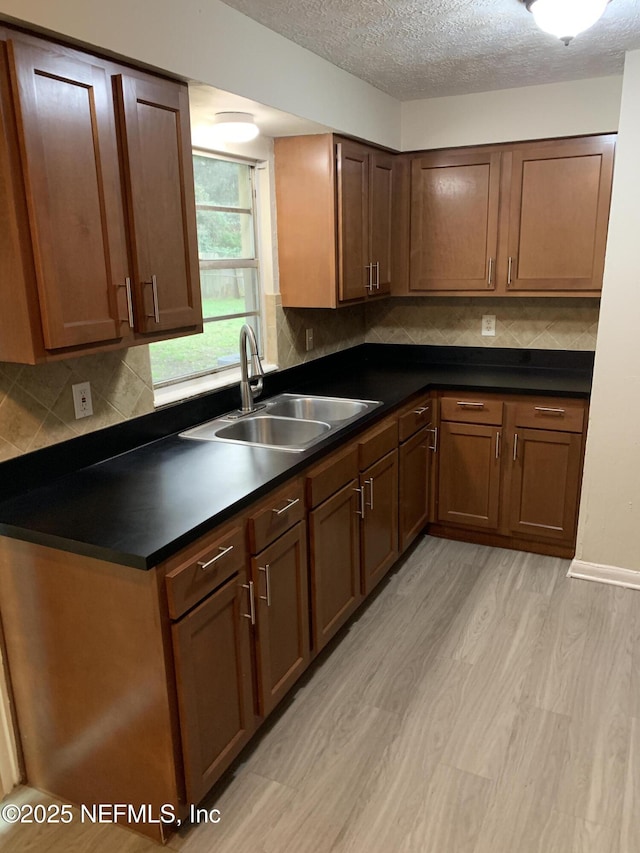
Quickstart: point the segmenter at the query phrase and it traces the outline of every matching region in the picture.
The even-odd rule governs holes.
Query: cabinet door
[[[437,521],[492,530],[497,529],[499,518],[500,475],[500,443],[501,429],[493,426],[475,424],[442,422],[440,433],[437,509]]]
[[[312,621],[314,648],[318,652],[348,619],[361,601],[359,528],[360,494],[358,480],[354,479],[309,514]]]
[[[401,553],[406,549],[426,525],[429,511],[429,488],[431,457],[429,446],[430,428],[423,428],[410,439],[400,446],[399,455],[399,544]]]
[[[117,75],[116,80],[120,111],[123,155],[128,193],[128,206],[138,331],[149,333],[200,326],[202,317],[196,236],[195,207],[187,89],[183,85],[164,80]]]
[[[172,627],[187,798],[190,803],[198,803],[215,782],[248,740],[254,728],[254,717],[251,682],[250,623],[243,615],[250,612],[247,590],[242,587],[242,575],[228,582]]]
[[[561,140],[557,142],[514,151],[512,161],[508,245],[509,264],[508,289],[512,291],[596,291],[601,289],[605,254],[611,190],[614,144],[611,138],[589,140]]]
[[[257,598],[256,641],[258,668],[259,705],[261,714],[265,715],[277,704],[307,667],[310,657],[309,613],[305,524],[299,523],[252,560],[252,576]]]
[[[360,486],[364,491],[364,515],[361,525],[362,589],[365,597],[384,576],[398,558],[398,451],[395,450],[384,457],[361,474]]]
[[[372,276],[373,286],[371,296],[389,294],[391,290],[392,224],[393,178],[394,156],[373,150],[370,155],[370,261],[373,266]]]
[[[369,253],[369,154],[365,148],[354,143],[343,141],[337,143],[338,240],[339,300],[343,302],[364,299],[370,290],[371,276]]]
[[[62,53],[18,41],[8,43],[10,65],[31,232],[44,344],[48,351],[118,339],[128,332],[128,325],[119,321],[118,288],[124,288],[128,270],[112,97],[109,76],[98,60]]]
[[[519,429],[514,433],[514,448],[511,464],[511,494],[509,512],[509,528],[513,535],[557,540],[570,544],[574,543],[581,476],[582,434],[545,430]]]
[[[495,265],[497,246],[501,154],[497,153],[470,153],[464,154],[440,153],[412,160],[411,183],[410,285],[410,291],[487,291],[495,288]]]

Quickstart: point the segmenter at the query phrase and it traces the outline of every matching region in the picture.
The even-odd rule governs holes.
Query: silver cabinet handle
[[[260,596],[260,599],[266,601],[267,607],[271,607],[271,594],[270,571],[270,564],[267,564],[263,567],[259,567],[259,571],[265,574],[265,587],[266,596]]]
[[[118,285],[118,287],[125,287],[126,289],[127,308],[128,316],[128,323],[130,328],[134,329],[134,323],[133,304],[132,297],[131,278],[126,276],[124,285]]]
[[[485,405],[483,402],[460,401],[456,401],[458,406],[464,408],[476,408],[483,409]]]
[[[220,547],[219,549],[220,553],[219,553],[207,562],[203,562],[199,561],[197,564],[200,568],[200,569],[204,571],[234,549],[233,545],[226,547]]]
[[[156,324],[160,324],[159,307],[158,296],[157,279],[156,275],[151,275],[151,282],[145,282],[146,284],[150,283],[152,288],[153,308],[154,309],[153,314],[146,316],[154,318]]]
[[[363,518],[364,518],[365,514],[364,488],[356,488],[352,491],[359,493],[359,510],[356,510],[356,514]]]
[[[278,510],[276,509],[272,509],[272,513],[279,516],[285,513],[294,506],[300,502],[299,498],[294,499],[287,499],[287,504],[282,508]]]
[[[549,414],[561,416],[565,415],[565,409],[559,408],[547,407],[539,406],[535,406],[534,409],[536,411],[545,414]]]
[[[370,499],[367,505],[365,501],[365,506],[368,506],[372,511],[374,508],[374,478],[370,477],[369,479],[364,481],[365,485],[369,485]]]
[[[380,263],[376,261],[375,266],[376,270],[375,289],[378,290],[380,289]]]
[[[513,460],[517,462],[518,442],[518,435],[516,432],[514,435]]]
[[[417,409],[413,412],[414,414],[420,416],[424,414],[425,412],[429,411],[430,406],[425,406],[427,407],[422,407]]]
[[[368,282],[365,286],[365,288],[370,294],[373,289],[373,264],[367,264],[366,268],[368,275]]]
[[[247,618],[250,619],[252,625],[255,625],[256,620],[255,617],[254,585],[254,584],[252,580],[247,584],[242,584],[242,588],[249,590],[249,598],[250,610],[249,614],[241,614],[243,618]]]
[[[509,256],[508,261],[508,267],[507,286],[510,286],[512,283],[512,275],[513,261],[513,257]]]
[[[496,440],[495,457],[497,461],[500,457],[500,441],[501,435],[499,431],[497,431],[496,434]]]
[[[434,452],[437,452],[438,444],[438,427],[427,430],[433,433],[434,438],[433,445],[428,445],[428,449]]]
[[[493,283],[494,258],[490,257],[488,263],[488,283],[489,288]]]

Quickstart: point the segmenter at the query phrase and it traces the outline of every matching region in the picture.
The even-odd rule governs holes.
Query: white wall
[[[640,571],[640,338],[638,330],[640,311],[640,264],[638,260],[638,242],[640,235],[640,108],[640,51],[627,53],[626,60],[603,291],[600,316],[576,558],[581,561]]]
[[[606,77],[482,93],[404,102],[401,108],[402,133],[401,138],[402,150],[415,150],[609,132],[617,130],[619,118],[622,77]]]
[[[400,102],[216,0],[108,0],[0,0],[0,15],[12,18],[145,63],[191,80],[202,82],[312,120],[349,134],[397,149],[400,145]]]

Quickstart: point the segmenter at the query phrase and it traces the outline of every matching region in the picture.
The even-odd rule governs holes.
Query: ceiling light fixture
[[[609,0],[522,0],[533,15],[537,25],[542,30],[557,37],[567,45],[575,36],[593,26],[600,18],[604,12]]]
[[[255,123],[253,115],[248,113],[240,112],[220,112],[215,114],[214,121],[214,128],[216,135],[221,141],[228,142],[247,142],[256,138],[259,134],[259,129]]]

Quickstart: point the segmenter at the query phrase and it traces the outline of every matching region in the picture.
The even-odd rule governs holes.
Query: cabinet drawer
[[[381,425],[369,431],[358,441],[359,467],[362,472],[388,453],[397,448],[398,444],[398,421],[394,419],[385,422]]]
[[[182,562],[166,574],[167,595],[170,615],[173,620],[178,618],[231,576],[245,567],[246,553],[243,527],[239,524],[232,527],[227,527],[217,535],[213,533],[198,551],[197,544],[188,560]]]
[[[358,446],[353,444],[343,451],[333,455],[327,460],[311,470],[306,479],[306,485],[307,501],[309,508],[314,508],[336,492],[351,480],[358,478],[359,471],[358,466]]]
[[[249,517],[248,528],[251,553],[256,554],[271,543],[304,517],[304,499],[303,486],[301,480],[296,480],[276,492],[260,505],[259,509]]]
[[[503,418],[503,401],[492,399],[477,395],[462,394],[441,399],[441,420],[446,421],[495,425],[501,425]]]
[[[425,397],[417,400],[401,414],[398,419],[399,435],[399,441],[403,442],[409,438],[421,428],[431,423],[433,410],[431,398]]]
[[[582,433],[583,429],[585,412],[582,406],[549,400],[517,403],[515,409],[515,423],[516,427],[544,429],[566,432]]]

